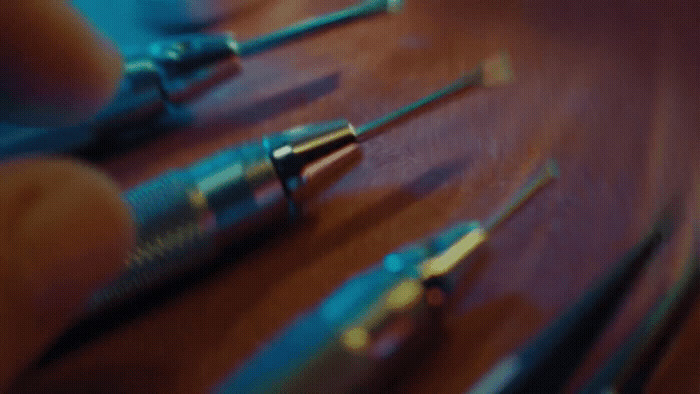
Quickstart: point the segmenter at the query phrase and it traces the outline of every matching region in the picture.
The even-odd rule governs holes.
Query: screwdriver
[[[323,28],[382,12],[399,12],[402,6],[402,0],[367,0],[341,10],[305,20],[273,32],[245,41],[236,41],[231,33],[212,34],[200,33],[180,36],[174,39],[154,42],[143,51],[134,51],[130,54],[126,54],[122,80],[113,99],[94,119],[82,124],[56,130],[41,128],[14,128],[6,124],[0,135],[0,160],[14,156],[32,153],[79,153],[96,156],[95,150],[114,150],[117,145],[128,145],[147,137],[147,130],[137,126],[149,125],[153,128],[166,128],[180,125],[183,121],[183,114],[177,112],[177,105],[201,93],[204,82],[213,80],[221,70],[212,66],[230,58],[250,56],[281,45],[293,39]]]
[[[382,391],[408,358],[434,337],[446,307],[446,301],[453,291],[461,274],[467,267],[470,256],[486,241],[490,233],[538,190],[559,174],[556,162],[550,159],[538,172],[534,178],[520,189],[497,213],[484,223],[473,221],[462,222],[436,235],[402,248],[384,257],[382,261],[348,280],[312,310],[301,315],[235,372],[212,391],[223,393],[254,392],[351,392]]]
[[[137,229],[137,245],[126,263],[126,270],[113,283],[95,293],[89,302],[88,313],[94,313],[128,300],[134,295],[148,291],[151,287],[213,258],[223,246],[243,245],[246,238],[267,227],[276,227],[298,216],[298,204],[318,192],[348,170],[353,161],[346,159],[359,150],[358,143],[378,133],[372,133],[400,116],[451,93],[470,86],[491,86],[507,82],[512,78],[508,54],[501,50],[442,89],[382,117],[356,128],[343,119],[296,127],[220,151],[187,167],[171,170],[124,193],[122,197],[129,207]]]

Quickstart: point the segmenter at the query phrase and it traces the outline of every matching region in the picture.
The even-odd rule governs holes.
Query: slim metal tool
[[[453,291],[457,281],[468,264],[467,258],[487,240],[490,232],[538,190],[559,174],[556,163],[552,159],[499,212],[483,224],[476,221],[463,222],[434,236],[402,248],[384,257],[382,261],[350,279],[312,310],[300,316],[229,377],[213,390],[217,392],[350,392],[381,391],[406,360],[427,341],[433,339],[446,305],[446,300]]]
[[[559,392],[601,332],[608,323],[637,276],[648,263],[661,244],[669,238],[676,224],[676,214],[671,204],[662,214],[646,235],[635,245],[627,251],[605,276],[587,291],[564,313],[521,349],[505,357],[470,389],[469,393],[542,393]]]
[[[90,311],[100,310],[111,304],[124,301],[134,294],[148,290],[152,285],[205,261],[215,255],[222,246],[235,244],[262,227],[277,225],[294,217],[300,200],[310,197],[313,191],[333,181],[328,175],[339,176],[343,173],[336,163],[353,164],[340,158],[349,156],[343,153],[357,149],[357,142],[366,140],[371,132],[385,123],[375,121],[356,128],[343,119],[297,127],[221,151],[187,167],[173,170],[137,186],[123,194],[123,198],[130,208],[137,227],[137,246],[130,257],[124,274],[109,286],[95,294],[89,307]],[[406,108],[414,109],[467,86],[487,86],[508,81],[510,76],[508,57],[504,51],[490,58],[443,89],[396,111],[382,119],[396,118],[395,114],[407,114]]]
[[[14,156],[32,153],[60,153],[112,149],[118,143],[126,144],[143,139],[144,129],[137,126],[149,125],[154,128],[163,128],[182,124],[182,116],[176,110],[176,105],[190,99],[203,90],[204,81],[211,81],[219,70],[214,66],[228,59],[253,55],[281,45],[291,40],[317,30],[381,12],[397,12],[402,8],[403,0],[367,0],[341,10],[305,20],[279,30],[244,41],[238,41],[229,33],[214,34],[200,33],[181,36],[172,39],[155,42],[142,51],[137,50],[125,55],[126,59],[121,83],[112,101],[93,119],[83,124],[56,130],[36,128],[12,128],[7,125],[0,135],[0,160]]]
[[[692,307],[700,288],[700,256],[697,248],[692,248],[684,265],[683,273],[677,281],[649,312],[641,323],[624,343],[619,347],[615,353],[585,386],[579,393],[583,394],[605,394],[643,392],[645,384],[651,372],[661,358]]]

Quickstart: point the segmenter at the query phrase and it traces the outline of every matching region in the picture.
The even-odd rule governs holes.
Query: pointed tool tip
[[[509,53],[505,50],[501,50],[484,60],[482,64],[482,82],[484,86],[490,86],[503,84],[511,82],[514,78]]]
[[[545,170],[549,177],[554,178],[559,178],[560,176],[560,169],[558,163],[555,159],[551,158],[549,159],[548,159],[545,165]]]
[[[684,213],[683,208],[685,205],[685,198],[681,194],[673,193],[657,215],[656,222],[652,231],[656,231],[662,239],[669,239],[683,219]]]
[[[403,0],[386,0],[386,8],[387,12],[392,13],[397,13],[401,12],[403,8],[404,2]]]

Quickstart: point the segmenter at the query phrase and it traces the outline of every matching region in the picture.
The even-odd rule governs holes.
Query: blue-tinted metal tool
[[[381,12],[395,12],[401,9],[402,0],[367,0],[342,10],[305,20],[279,30],[244,41],[237,41],[230,33],[216,34],[196,33],[153,43],[144,50],[127,52],[121,83],[112,101],[94,118],[83,124],[59,129],[21,128],[8,125],[0,125],[0,160],[15,156],[36,153],[82,153],[90,157],[104,156],[121,147],[131,145],[148,137],[145,127],[158,130],[183,125],[183,116],[177,109],[177,105],[202,92],[205,81],[211,81],[216,73],[222,70],[213,67],[228,59],[253,55],[281,45],[291,40],[317,30]]]
[[[524,186],[501,210],[485,223],[474,221],[461,223],[435,236],[408,246],[388,255],[379,263],[350,279],[320,304],[299,317],[214,390],[227,393],[252,392],[349,392],[380,391],[413,350],[432,337],[439,324],[447,299],[466,266],[465,260],[486,241],[490,232],[539,189],[558,174],[556,163],[550,160],[529,183]]]

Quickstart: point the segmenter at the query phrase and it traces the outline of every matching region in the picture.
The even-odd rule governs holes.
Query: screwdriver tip
[[[505,205],[495,214],[485,222],[484,228],[488,233],[494,228],[501,223],[526,201],[533,196],[536,191],[543,187],[551,181],[559,177],[559,168],[557,163],[554,159],[550,158],[537,172],[533,179],[519,189],[519,190],[511,199],[509,203]]]
[[[481,66],[482,68],[482,84],[485,86],[489,86],[498,85],[510,82],[514,79],[513,71],[512,71],[509,53],[505,50],[501,50],[483,61]]]
[[[402,11],[404,2],[403,0],[386,0],[386,8],[387,12],[392,13],[398,13]]]
[[[556,160],[552,158],[549,158],[546,163],[545,166],[545,170],[550,178],[559,178],[560,174],[560,169],[558,164]]]

